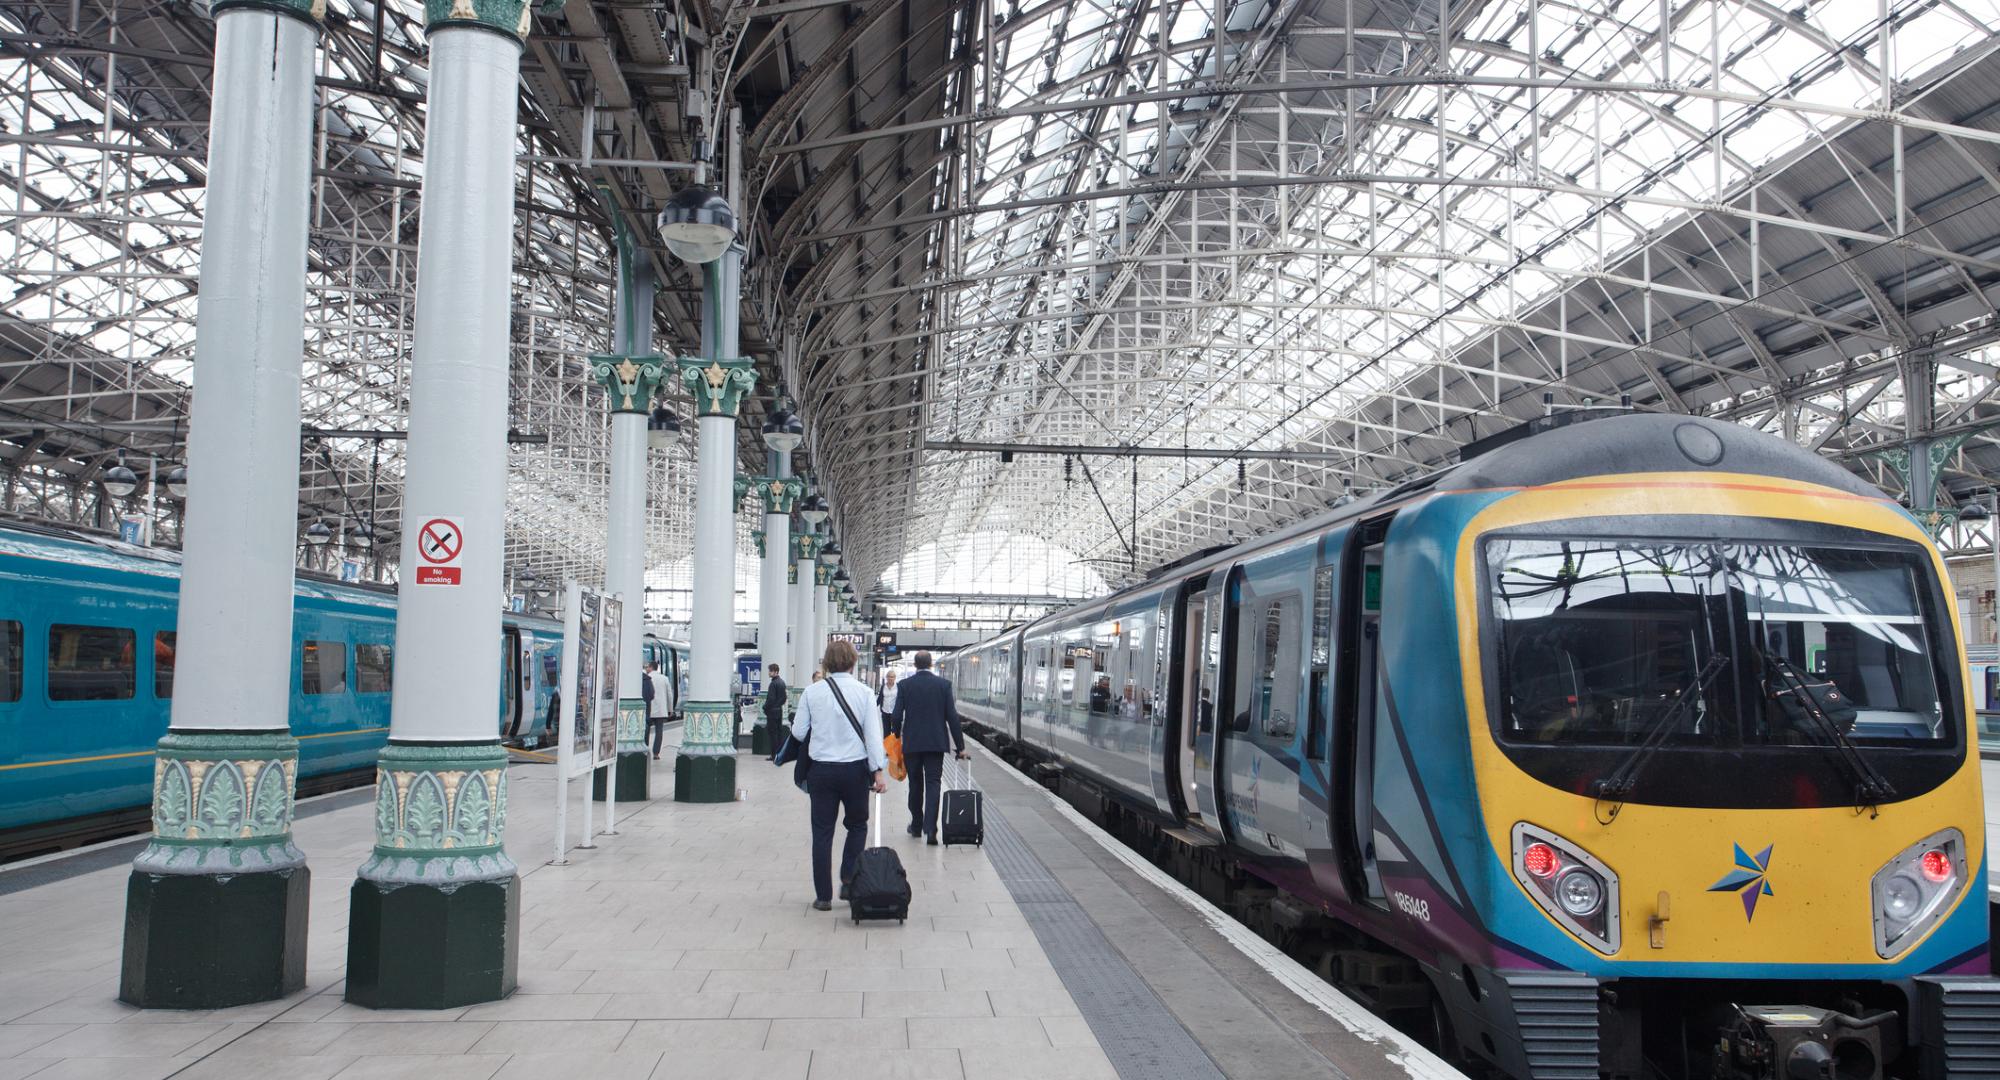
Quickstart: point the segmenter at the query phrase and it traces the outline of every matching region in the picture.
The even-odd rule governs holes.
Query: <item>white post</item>
[[[564,583],[563,640],[558,684],[556,741],[557,749],[555,856],[552,865],[566,865],[569,781],[574,765],[571,719],[574,715],[578,681],[577,677],[580,643],[581,587],[573,580]]]
[[[353,888],[345,998],[368,1007],[440,1008],[502,998],[515,989],[520,880],[502,845],[508,761],[486,693],[499,681],[500,594],[503,580],[513,200],[520,56],[530,14],[523,0],[490,0],[480,4],[429,4],[430,73],[404,492],[391,731],[377,771],[376,846]],[[410,940],[451,940],[455,960],[444,966],[400,945]]]
[[[291,834],[298,746],[288,731],[298,476],[313,64],[320,21],[312,0],[215,0],[215,48],[195,356],[202,375],[191,412],[173,703],[154,771],[154,836],[135,860],[128,895],[120,1000],[143,1007],[216,1008],[279,998],[304,986],[309,872]]]
[[[680,375],[697,402],[698,458],[693,557],[693,590],[690,635],[690,682],[682,744],[676,757],[675,800],[682,802],[727,802],[735,799],[735,732],[731,686],[734,668],[735,460],[735,423],[742,396],[755,385],[755,371],[750,360],[736,357],[741,248],[733,246],[718,260],[702,265],[704,285],[703,358],[682,360]]]

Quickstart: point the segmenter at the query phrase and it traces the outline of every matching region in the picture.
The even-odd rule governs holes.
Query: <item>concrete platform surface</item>
[[[884,838],[900,850],[917,894],[910,922],[852,924],[843,911],[812,912],[805,800],[782,771],[746,754],[738,759],[744,801],[713,806],[671,802],[671,753],[655,765],[656,800],[619,807],[619,833],[552,866],[553,765],[515,766],[507,847],[524,875],[520,991],[506,1001],[438,1012],[375,1012],[342,1002],[348,887],[372,840],[369,804],[355,794],[317,814],[305,803],[296,830],[313,872],[308,988],[282,1001],[203,1013],[146,1012],[115,1001],[128,853],[118,849],[62,870],[62,862],[0,872],[0,1080],[98,1077],[423,1078],[537,1077],[864,1080],[1076,1080],[1167,1075],[1253,1077],[1450,1075],[1423,1054],[1295,991],[1191,907],[1097,842],[1046,795],[989,758],[979,766],[994,814],[987,848],[929,848],[905,835],[902,786],[885,795]],[[571,830],[577,829],[585,785],[571,784]],[[23,888],[15,873],[55,876]]]

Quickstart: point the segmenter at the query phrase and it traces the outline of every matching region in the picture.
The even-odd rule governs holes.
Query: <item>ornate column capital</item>
[[[828,586],[832,579],[833,568],[824,563],[814,563],[814,584],[820,586]]]
[[[790,563],[787,567],[787,586],[794,586],[798,584],[797,568],[796,563]]]
[[[744,498],[749,492],[754,481],[753,477],[738,475],[733,478],[732,512],[741,511]]]
[[[697,417],[716,416],[734,418],[738,413],[742,398],[754,387],[756,380],[754,361],[747,358],[727,359],[711,359],[682,357],[678,362],[682,382],[695,399]]]
[[[441,28],[457,25],[479,27],[505,35],[519,42],[525,41],[531,27],[532,7],[530,0],[424,0],[426,32],[434,33]]]
[[[767,534],[765,530],[761,528],[752,529],[751,535],[758,557],[763,559],[766,555],[766,544]]]
[[[616,413],[646,414],[658,388],[668,376],[668,363],[665,357],[658,355],[614,355],[592,354],[589,359],[593,378],[603,385],[610,399],[611,410]]]
[[[796,477],[755,476],[749,479],[755,486],[754,490],[764,505],[766,514],[788,515],[804,492],[804,482]]]
[[[794,537],[794,551],[797,561],[810,562],[814,560],[824,543],[823,539],[815,534],[805,533]]]
[[[210,18],[215,18],[228,11],[235,10],[263,10],[291,16],[311,24],[316,30],[323,27],[327,0],[213,0],[208,6]]]

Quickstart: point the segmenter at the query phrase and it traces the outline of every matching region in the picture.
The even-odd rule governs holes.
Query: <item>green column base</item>
[[[145,1009],[216,1009],[278,999],[304,988],[310,871],[300,866],[283,870],[232,874],[153,874],[135,869],[129,877],[119,1000]]]
[[[751,750],[755,755],[769,757],[773,752],[768,724],[759,723],[752,729]]]
[[[674,800],[678,802],[709,803],[733,802],[735,798],[736,761],[733,755],[695,755],[681,754],[676,756]]]
[[[614,766],[617,770],[617,802],[649,801],[650,797],[650,754],[642,751],[620,751],[616,756]],[[593,800],[605,802],[607,790],[607,769],[593,770]]]
[[[519,947],[520,887],[518,874],[505,878],[444,885],[383,883],[358,878],[352,886],[345,1000],[368,1008],[443,1009],[504,999],[516,989]]]

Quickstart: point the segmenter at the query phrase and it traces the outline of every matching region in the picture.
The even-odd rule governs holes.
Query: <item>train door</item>
[[[1220,819],[1214,786],[1215,725],[1220,696],[1223,619],[1223,581],[1217,578],[1212,585],[1204,578],[1189,585],[1185,642],[1183,700],[1190,704],[1182,711],[1184,732],[1180,741],[1178,778],[1189,824],[1210,831],[1218,830]]]
[[[499,715],[499,726],[503,740],[517,739],[523,720],[523,697],[522,688],[525,669],[522,660],[521,634],[518,627],[504,626],[502,633],[502,655]]]
[[[1351,798],[1341,801],[1340,811],[1346,819],[1344,834],[1356,894],[1380,905],[1384,901],[1374,837],[1374,759],[1379,744],[1378,703],[1381,676],[1380,633],[1383,540],[1387,533],[1389,518],[1362,525],[1347,553],[1342,594],[1346,644],[1341,653],[1348,670],[1342,679],[1345,717],[1339,727],[1344,745],[1340,773],[1351,785]]]

